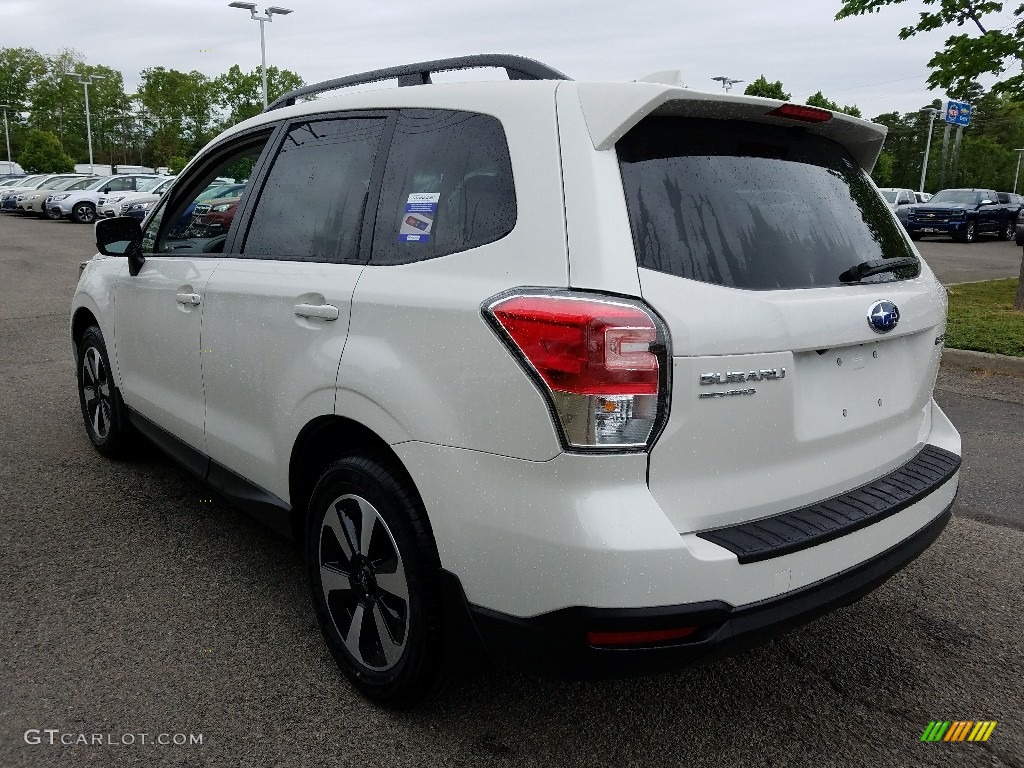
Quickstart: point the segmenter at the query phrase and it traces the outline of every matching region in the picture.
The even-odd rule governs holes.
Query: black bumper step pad
[[[879,479],[831,499],[770,517],[733,526],[701,532],[698,536],[736,553],[741,564],[767,560],[821,544],[878,522],[916,503],[948,481],[960,469],[961,457],[936,446],[927,445],[910,461]]]

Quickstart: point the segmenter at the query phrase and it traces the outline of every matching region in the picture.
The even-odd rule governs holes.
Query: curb
[[[941,365],[950,368],[955,368],[989,372],[1012,376],[1024,377],[1024,358],[965,350],[945,348],[942,354]]]

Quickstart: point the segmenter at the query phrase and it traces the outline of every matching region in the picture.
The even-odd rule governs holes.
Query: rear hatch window
[[[916,256],[889,207],[865,173],[841,145],[800,128],[788,128],[741,121],[652,116],[633,129],[616,144],[638,263],[642,267],[706,283],[751,290],[814,288],[845,285],[838,276],[859,263],[881,260]],[[919,263],[864,277],[860,284],[907,279],[920,274]]]

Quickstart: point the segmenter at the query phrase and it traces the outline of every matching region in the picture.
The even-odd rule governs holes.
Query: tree
[[[986,17],[1003,13],[1004,3],[991,0],[920,0],[922,10],[917,24],[902,28],[899,33],[900,39],[907,39],[917,34],[952,26],[976,29],[978,34],[968,33],[952,35],[946,39],[944,48],[934,54],[928,65],[933,70],[927,82],[931,87],[955,94],[971,86],[981,74],[1001,75],[1011,69],[1020,69],[1024,61],[1024,24],[1019,20],[1024,11],[1024,3],[1013,10],[1014,23],[1002,29],[991,29]],[[887,6],[902,3],[907,0],[842,0],[841,9],[836,15],[836,20],[876,12]],[[1024,93],[1024,74],[1018,74],[1001,82],[997,88],[1020,96]]]
[[[74,171],[74,160],[66,154],[60,141],[53,133],[32,128],[28,133],[25,143],[25,149],[19,157],[18,161],[27,173],[65,173]]]
[[[976,103],[983,98],[977,80],[980,75],[989,74],[998,77],[1007,71],[1020,70],[1024,64],[1024,4],[1017,5],[1012,12],[1014,23],[994,30],[986,18],[1003,13],[1004,3],[994,0],[920,0],[922,8],[918,23],[901,29],[898,37],[905,40],[917,34],[952,26],[965,27],[972,32],[952,35],[947,38],[943,49],[936,52],[927,64],[932,71],[927,82],[932,88],[943,89],[952,96]],[[995,164],[1005,163],[1009,156],[1006,146],[994,142],[979,146],[980,151],[972,159],[989,164],[984,180],[989,187],[999,186],[992,177]],[[884,7],[901,3],[907,0],[842,0],[840,11],[836,15],[837,20],[879,11]],[[1017,100],[1024,98],[1024,72],[996,82],[991,91],[995,96],[1008,95]],[[1015,310],[1024,311],[1024,258],[1022,260]],[[971,157],[972,142],[965,137],[962,157]],[[994,160],[983,153],[996,147],[1003,156]],[[1014,125],[1019,131],[1020,121],[1015,119]]]
[[[188,163],[191,159],[184,157],[177,156],[169,158],[167,166],[169,174],[177,175]]]
[[[791,98],[791,95],[783,90],[782,81],[776,81],[772,83],[767,81],[763,73],[758,79],[750,83],[746,88],[743,94],[748,95],[787,101]]]
[[[815,106],[837,112],[845,113],[858,118],[863,117],[860,109],[855,105],[847,105],[840,107],[838,103],[833,102],[826,98],[820,90],[807,99],[806,104],[811,106]]]
[[[879,156],[873,169],[871,175],[877,186],[884,188],[898,186],[893,180],[894,170],[894,156],[886,152],[882,152]]]
[[[263,109],[262,94],[262,82],[259,69],[243,73],[238,65],[233,65],[228,72],[214,79],[214,87],[218,97],[218,103],[227,111],[228,115],[223,127],[228,127],[260,113]],[[268,101],[272,101],[282,94],[299,87],[304,84],[302,78],[296,73],[269,65],[267,69]]]

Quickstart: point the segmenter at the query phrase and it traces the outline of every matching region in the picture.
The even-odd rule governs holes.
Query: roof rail
[[[567,75],[549,66],[530,58],[504,54],[479,54],[436,60],[381,69],[329,80],[295,89],[275,99],[263,112],[267,112],[281,107],[294,105],[298,97],[317,94],[350,86],[397,78],[399,86],[421,85],[431,83],[430,73],[479,68],[504,68],[510,80],[571,80]]]

